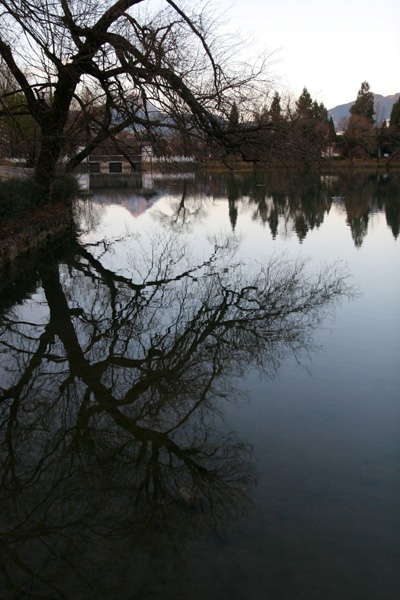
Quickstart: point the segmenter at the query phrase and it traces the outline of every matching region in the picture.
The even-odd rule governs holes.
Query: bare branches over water
[[[345,269],[338,264],[312,275],[304,264],[276,257],[263,264],[244,263],[233,242],[215,243],[208,257],[193,262],[190,251],[173,237],[160,238],[151,250],[137,248],[129,258],[130,269],[112,268],[113,246],[77,246],[61,262],[50,260],[39,266],[41,286],[28,305],[21,305],[3,317],[0,342],[2,372],[0,416],[1,441],[1,541],[5,558],[3,587],[18,595],[32,588],[38,597],[102,598],[118,585],[132,557],[178,552],[189,539],[211,533],[222,536],[225,528],[251,508],[251,490],[256,480],[251,448],[234,433],[223,432],[217,417],[225,400],[237,398],[239,377],[252,367],[271,377],[285,355],[310,351],[314,331],[341,298],[353,295]],[[127,585],[139,585],[137,575],[128,577]],[[111,559],[115,568],[102,576]],[[100,548],[93,559],[92,547]]]

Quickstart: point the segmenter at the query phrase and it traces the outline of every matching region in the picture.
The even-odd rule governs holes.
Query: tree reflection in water
[[[223,431],[216,418],[222,400],[238,397],[237,381],[252,365],[270,377],[288,352],[297,355],[311,347],[313,330],[337,300],[352,293],[343,270],[335,266],[315,276],[307,275],[304,265],[277,258],[257,267],[239,263],[232,241],[215,246],[209,258],[200,264],[188,264],[187,250],[172,239],[161,239],[145,259],[132,257],[132,278],[106,267],[103,258],[111,249],[105,245],[101,259],[90,247],[77,244],[69,258],[61,262],[50,258],[38,268],[42,286],[27,305],[20,306],[2,317],[1,341],[1,542],[2,596],[38,598],[90,598],[133,597],[150,594],[143,554],[160,561],[179,553],[187,540],[212,532],[217,535],[251,508],[251,488],[256,479],[251,448],[233,433]]]

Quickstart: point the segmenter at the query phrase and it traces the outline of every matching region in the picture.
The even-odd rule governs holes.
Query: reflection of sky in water
[[[23,323],[23,328],[25,335],[34,339],[42,334],[49,319],[49,309],[43,291],[40,287],[35,293],[31,294],[28,299],[19,304],[14,305],[9,315],[12,321]],[[11,357],[12,353],[6,353],[0,354],[0,388],[7,389],[12,383],[15,377],[14,370],[15,364],[9,372],[9,368],[12,363]],[[0,339],[3,333],[0,326]],[[5,334],[4,339],[7,340],[7,334]]]

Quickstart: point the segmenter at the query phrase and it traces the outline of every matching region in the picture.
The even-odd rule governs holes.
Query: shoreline
[[[315,170],[322,174],[347,171],[350,172],[363,172],[367,171],[386,172],[395,172],[400,171],[400,159],[390,162],[385,159],[355,159],[352,161],[344,159],[337,159],[333,158],[321,161],[315,169],[299,169],[294,166],[280,164],[282,163],[273,164],[265,162],[251,162],[241,161],[233,159],[224,163],[220,160],[201,160],[196,163],[196,166],[207,171],[250,172],[265,171],[267,172],[272,170],[281,171],[306,172]]]
[[[26,267],[25,263],[29,262],[31,257],[37,253],[47,251],[61,244],[72,237],[74,229],[74,224],[71,206],[66,206],[65,204],[41,208],[29,213],[0,226],[0,291],[17,277],[22,268]]]

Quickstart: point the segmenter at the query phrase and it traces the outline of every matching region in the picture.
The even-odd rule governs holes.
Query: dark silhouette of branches
[[[76,597],[102,597],[123,580],[124,565],[135,553],[178,552],[188,539],[211,532],[221,537],[226,526],[251,508],[251,489],[256,479],[249,446],[232,433],[220,433],[216,417],[224,398],[237,398],[237,377],[251,366],[272,377],[286,353],[300,355],[312,347],[312,332],[336,301],[351,293],[344,270],[337,265],[316,275],[308,274],[305,265],[276,258],[260,265],[241,265],[230,243],[216,244],[207,261],[191,262],[188,252],[171,239],[160,239],[158,246],[143,264],[139,254],[132,258],[132,276],[105,267],[101,248],[77,245],[69,258],[60,263],[50,259],[40,269],[41,287],[36,308],[42,314],[35,324],[17,310],[3,316],[0,341],[3,374],[0,406],[1,506],[6,519],[0,519],[3,589],[25,596],[33,588],[37,597],[69,597],[72,588]],[[115,566],[106,583],[100,575],[111,559]],[[94,557],[92,547],[100,548]]]

